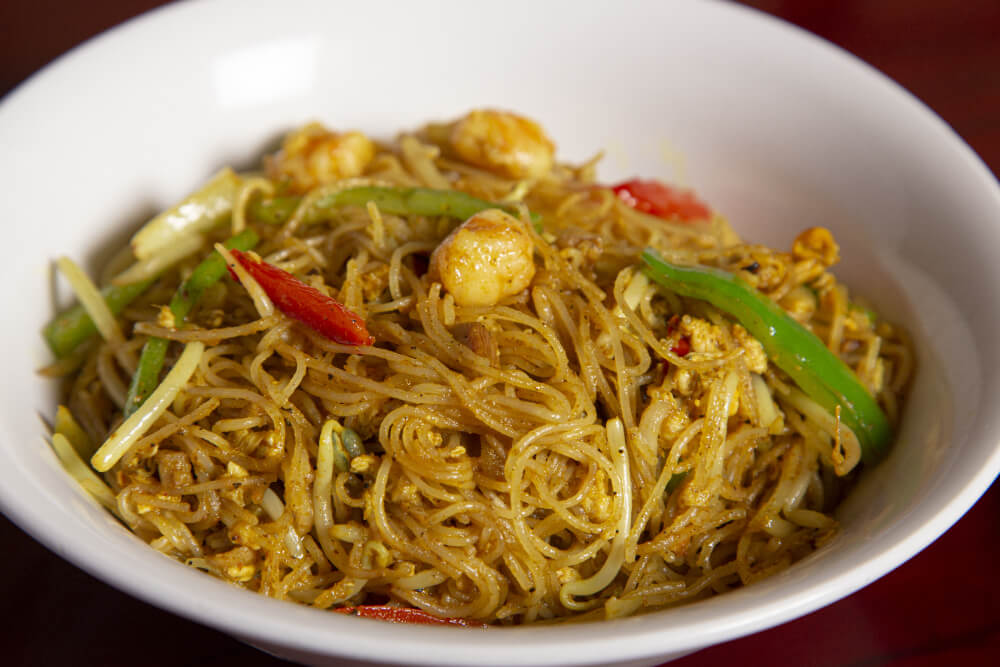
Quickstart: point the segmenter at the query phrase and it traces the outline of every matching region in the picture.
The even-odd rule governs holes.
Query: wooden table
[[[677,667],[698,667],[721,664],[758,665],[862,666],[975,665],[1000,664],[1000,517],[1000,485],[996,484],[954,528],[923,552],[887,576],[846,599],[803,618],[765,632],[717,646],[671,664]],[[204,663],[218,666],[283,664],[224,635],[146,605],[103,584],[48,552],[4,518],[0,518],[0,547],[7,576],[0,585],[0,611],[5,665],[93,664],[112,667],[138,664],[151,667]],[[828,39],[868,61],[920,97],[954,127],[996,173],[1000,172],[1000,0],[753,0],[745,3],[801,26]],[[0,93],[4,93],[59,54],[96,33],[161,3],[154,0],[95,0],[71,3],[48,0],[9,0],[0,4]]]

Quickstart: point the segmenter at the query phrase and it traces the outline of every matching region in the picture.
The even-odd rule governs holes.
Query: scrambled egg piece
[[[733,328],[733,336],[736,342],[744,351],[744,360],[749,370],[754,373],[763,374],[767,368],[768,360],[761,342],[751,335],[745,328],[736,323]]]
[[[245,546],[238,546],[225,552],[211,556],[206,557],[207,561],[226,577],[234,581],[246,583],[256,575],[256,555],[253,550]]]
[[[724,346],[723,332],[720,327],[705,320],[688,315],[684,315],[681,319],[679,327],[680,332],[689,339],[691,351],[699,353],[715,353],[721,351]]]
[[[389,265],[383,264],[378,266],[372,271],[363,273],[361,277],[362,291],[366,301],[373,301],[388,287]]]
[[[611,517],[613,508],[613,498],[608,492],[608,477],[603,471],[598,471],[596,478],[581,501],[581,506],[593,523],[603,523]]]
[[[795,260],[800,261],[811,259],[815,260],[827,268],[839,262],[839,247],[828,229],[821,227],[813,227],[802,231],[793,242],[792,255]]]

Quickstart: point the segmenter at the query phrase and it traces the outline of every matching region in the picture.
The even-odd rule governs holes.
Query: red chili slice
[[[446,618],[439,617],[419,609],[378,605],[361,605],[357,606],[336,608],[332,610],[339,613],[355,615],[367,618],[397,623],[444,625],[455,625],[467,627],[488,627],[483,623],[467,619],[450,617]]]
[[[260,286],[277,307],[288,316],[303,323],[336,342],[349,345],[371,345],[375,339],[368,333],[364,320],[334,299],[300,281],[291,274],[265,262],[252,259],[249,255],[238,250],[229,250],[231,254]],[[230,273],[237,278],[231,267]]]
[[[685,221],[703,220],[711,217],[711,209],[696,197],[693,191],[676,188],[653,180],[634,179],[612,186],[612,190],[628,205],[638,210],[666,219],[678,219]]]
[[[687,355],[690,351],[690,340],[686,337],[680,337],[675,344],[671,347],[671,351],[678,356],[683,357]]]

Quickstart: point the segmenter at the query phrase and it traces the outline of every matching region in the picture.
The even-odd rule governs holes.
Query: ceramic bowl
[[[424,665],[650,664],[788,621],[846,596],[901,564],[941,534],[970,507],[1000,471],[1000,212],[1000,188],[982,163],[943,122],[911,95],[851,56],[797,29],[741,7],[719,2],[619,3],[536,2],[472,3],[243,2],[234,0],[169,5],[103,35],[47,67],[0,103],[0,181],[6,185],[0,211],[9,250],[0,269],[7,360],[0,395],[0,501],[3,512],[50,549],[110,584],[155,605],[227,632],[289,659],[312,663],[367,660]],[[78,489],[43,442],[39,416],[55,411],[54,387],[35,373],[48,359],[38,329],[68,297],[52,287],[51,260],[65,253],[90,265],[152,212],[176,200],[224,164],[250,166],[281,132],[310,119],[387,138],[432,119],[450,119],[477,105],[514,109],[539,120],[556,140],[562,160],[580,161],[605,148],[600,176],[608,181],[635,175],[685,181],[727,216],[744,237],[785,248],[803,226],[822,225],[831,228],[843,247],[840,278],[913,333],[919,366],[892,454],[866,475],[838,513],[844,529],[832,543],[777,576],[741,590],[672,609],[604,623],[467,631],[430,627],[400,627],[327,613],[247,593],[163,557],[135,538]]]

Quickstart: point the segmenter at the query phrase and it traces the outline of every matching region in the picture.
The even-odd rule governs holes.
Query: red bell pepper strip
[[[671,351],[675,354],[681,357],[685,357],[690,351],[690,340],[686,337],[680,337],[675,344],[671,347]]]
[[[336,342],[348,345],[371,345],[375,339],[368,333],[364,320],[332,298],[298,280],[292,275],[270,264],[252,259],[249,255],[238,250],[230,250],[231,255],[243,266],[280,310],[290,317],[303,323]],[[238,278],[230,267],[234,280]]]
[[[357,606],[334,608],[335,612],[390,622],[397,623],[443,625],[455,625],[467,627],[488,627],[483,623],[463,618],[448,617],[444,618],[433,615],[420,609],[379,605],[361,605]]]
[[[670,348],[673,353],[681,357],[686,356],[690,351],[690,339],[686,336],[680,336],[674,345]],[[675,314],[668,319],[666,330],[668,337],[673,335],[678,329],[681,319],[679,315]]]
[[[697,198],[693,191],[676,188],[653,180],[634,179],[616,185],[611,188],[625,203],[637,210],[666,219],[677,218],[683,221],[688,221],[708,219],[711,215],[711,209]]]

